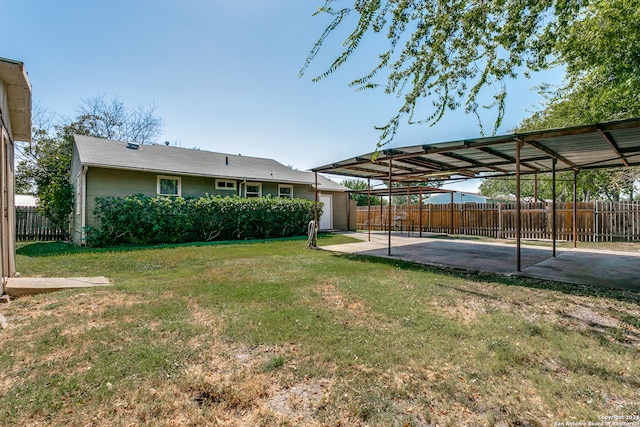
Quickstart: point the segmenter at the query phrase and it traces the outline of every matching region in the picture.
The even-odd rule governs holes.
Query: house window
[[[245,191],[245,197],[250,198],[262,197],[262,183],[251,182],[247,182],[246,184]]]
[[[221,190],[236,190],[236,181],[234,180],[216,179],[216,189]]]
[[[279,184],[278,189],[278,196],[282,198],[288,198],[292,199],[293,197],[293,187],[294,186],[290,185]]]
[[[158,195],[175,196],[181,196],[181,178],[172,176],[158,176],[157,189]]]

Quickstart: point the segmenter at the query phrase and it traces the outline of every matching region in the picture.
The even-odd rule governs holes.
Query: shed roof
[[[11,129],[15,140],[31,142],[31,85],[22,62],[12,60],[4,58],[0,58],[0,79],[5,82],[7,89],[7,95],[9,106],[9,112],[11,123]]]
[[[88,136],[74,135],[74,140],[80,163],[84,166],[141,171],[190,176],[212,177],[229,179],[296,184],[306,184],[315,185],[315,178],[312,172],[294,170],[274,160],[270,159],[220,153],[194,149],[174,147],[158,144],[137,146],[133,144]],[[319,190],[334,191],[347,191],[346,187],[319,175],[318,180]]]
[[[315,168],[313,171],[353,177],[376,179],[388,179],[390,162],[394,181],[423,182],[434,179],[471,178],[494,175],[516,174],[516,144],[521,143],[521,174],[551,171],[553,160],[557,162],[556,171],[619,167],[640,165],[640,118],[566,128],[511,134],[500,136],[383,149],[376,153],[370,153]]]

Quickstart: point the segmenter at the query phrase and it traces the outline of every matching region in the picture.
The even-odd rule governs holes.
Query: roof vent
[[[126,144],[126,148],[134,150],[137,150],[139,148],[140,144],[135,143],[131,142],[129,142]]]

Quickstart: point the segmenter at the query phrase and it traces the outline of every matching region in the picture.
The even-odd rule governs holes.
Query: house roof
[[[492,137],[383,149],[376,153],[366,154],[312,169],[317,172],[354,177],[386,180],[391,172],[394,181],[425,182],[434,179],[471,178],[516,173],[516,146],[520,143],[520,169],[523,174],[551,171],[555,162],[557,171],[621,167],[640,165],[640,117],[627,120],[566,128],[512,134]]]
[[[74,135],[75,144],[80,162],[83,166],[130,170],[189,176],[213,177],[229,179],[296,184],[306,184],[315,185],[315,177],[313,172],[294,170],[274,160],[270,159],[167,146],[159,144],[149,145],[139,145],[88,136]],[[346,187],[320,175],[318,175],[318,190],[335,191],[347,191]]]
[[[11,128],[14,139],[27,142],[31,142],[31,86],[23,63],[5,58],[0,58],[0,79],[5,82],[7,89],[7,95],[9,107],[9,114],[11,122]]]
[[[37,205],[36,198],[35,196],[31,195],[20,194],[16,194],[15,197],[15,206],[26,207],[34,207]]]

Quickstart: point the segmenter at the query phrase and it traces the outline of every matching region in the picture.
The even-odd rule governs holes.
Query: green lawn
[[[184,425],[324,425],[328,426],[527,425],[597,421],[604,416],[633,416],[640,413],[640,295],[501,276],[456,273],[388,260],[342,255],[305,249],[306,239],[241,244],[190,245],[102,250],[79,249],[60,243],[20,244],[18,251],[18,270],[25,276],[108,276],[114,285],[108,288],[60,292],[16,299],[0,308],[10,327],[0,331],[0,425],[71,425],[75,426]],[[320,245],[349,241],[344,236],[320,237]]]

